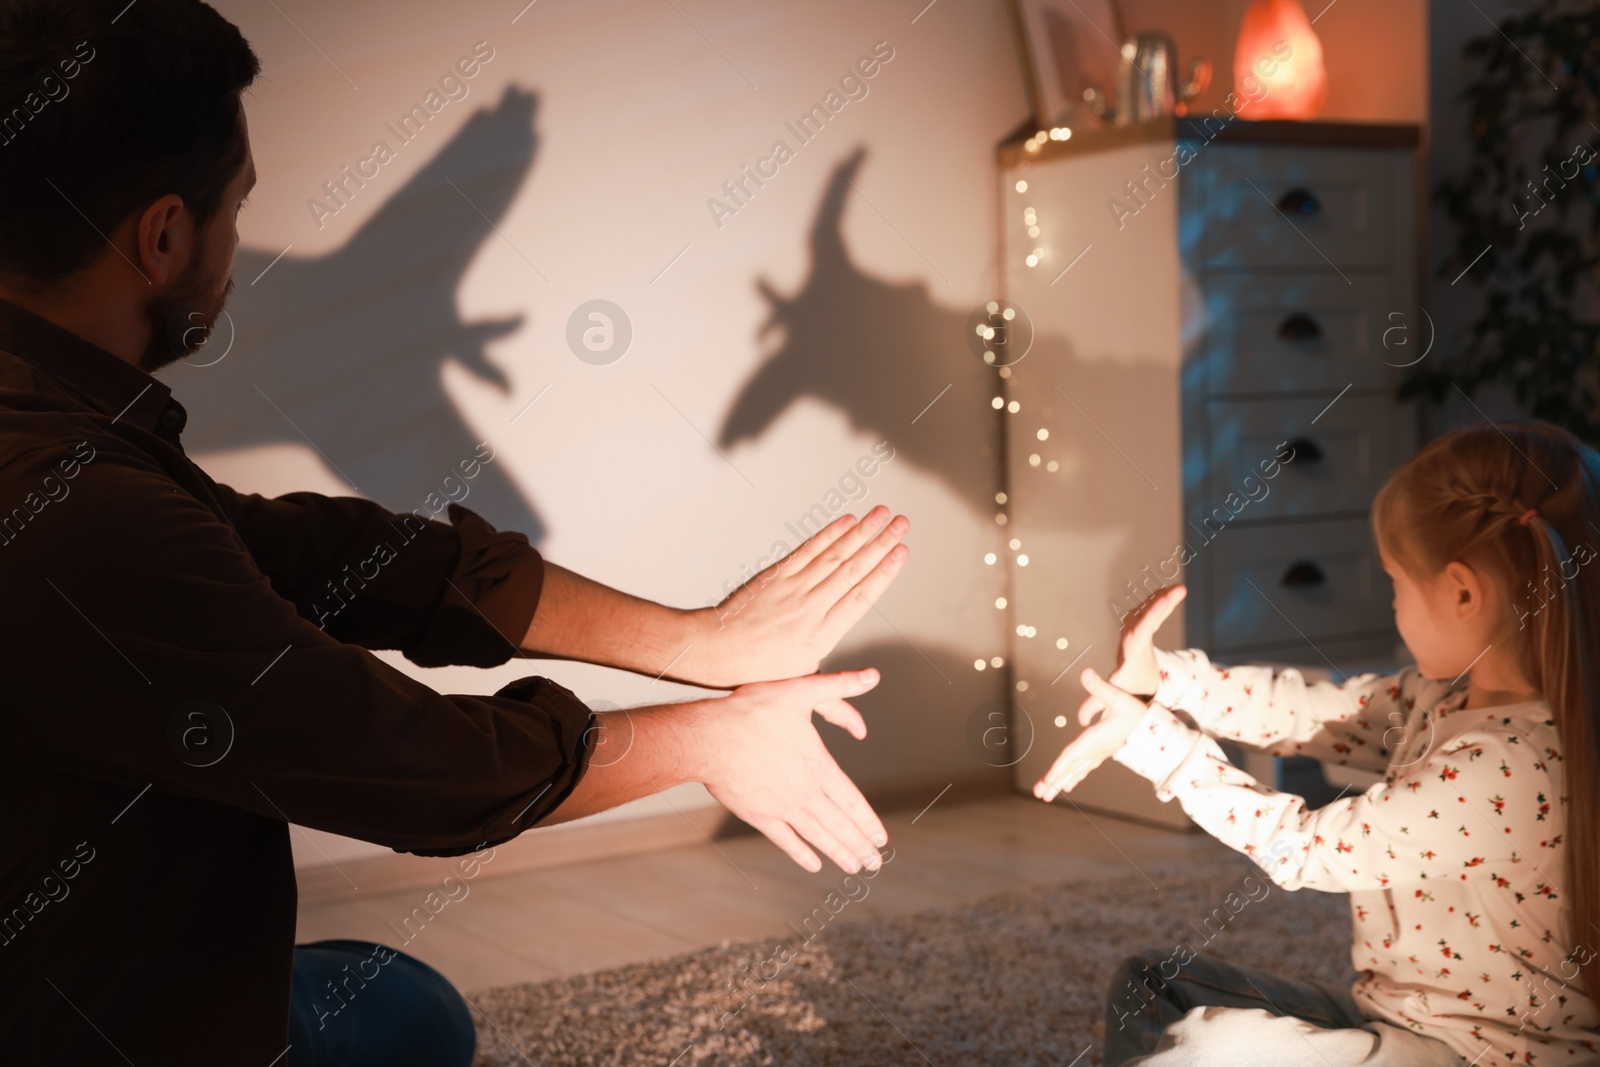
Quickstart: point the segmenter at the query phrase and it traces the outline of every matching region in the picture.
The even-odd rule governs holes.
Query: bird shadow
[[[401,512],[424,506],[429,494],[471,493],[460,500],[497,526],[523,531],[537,544],[546,528],[501,464],[485,464],[470,484],[459,479],[459,463],[473,458],[481,438],[445,391],[441,370],[452,361],[478,380],[509,394],[511,379],[488,355],[489,345],[518,331],[523,316],[465,321],[456,302],[462,279],[484,242],[495,233],[531,169],[537,151],[536,94],[511,85],[496,103],[478,108],[424,166],[395,191],[335,251],[315,256],[280,255],[280,250],[240,248],[226,317],[202,350],[172,366],[170,384],[191,415],[184,433],[186,449],[200,454],[287,443],[315,448],[331,474],[368,498]],[[383,168],[361,185],[345,184],[346,200],[382,197]],[[322,226],[350,225],[333,214]]]

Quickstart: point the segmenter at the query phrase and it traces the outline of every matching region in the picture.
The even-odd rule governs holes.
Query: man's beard
[[[145,307],[150,329],[150,339],[139,359],[139,367],[147,373],[152,373],[197,350],[205,344],[234,285],[231,276],[220,292],[199,264],[195,264],[173,292],[150,300]]]

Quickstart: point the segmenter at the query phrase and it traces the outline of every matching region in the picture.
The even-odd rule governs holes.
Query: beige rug
[[[1108,975],[1124,956],[1151,947],[1171,951],[1180,942],[1241,964],[1337,983],[1350,978],[1348,903],[1344,895],[1280,891],[1245,861],[1226,860],[1187,868],[1146,868],[1147,875],[1032,888],[986,898],[957,908],[882,919],[814,923],[810,939],[794,937],[787,957],[779,941],[745,942],[551,982],[500,987],[471,997],[480,1010],[478,1067],[761,1065],[908,1065],[942,1067],[1098,1064]]]

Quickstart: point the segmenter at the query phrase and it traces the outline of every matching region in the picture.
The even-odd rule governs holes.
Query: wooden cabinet
[[[1167,624],[1162,643],[1202,647],[1219,660],[1292,663],[1344,675],[1395,666],[1403,657],[1367,514],[1372,497],[1388,473],[1417,447],[1414,416],[1393,399],[1399,373],[1431,344],[1431,327],[1417,301],[1416,128],[1280,122],[1218,124],[1169,119],[1142,126],[1080,134],[1068,141],[1001,147],[1000,179],[1004,308],[1013,309],[1002,376],[1008,479],[1004,522],[1012,567],[1014,717],[1026,717],[1034,745],[1017,762],[1017,786],[1027,789],[1075,732],[1081,667],[1109,671],[1115,662],[1120,615],[1161,585],[1183,579],[1190,589],[1182,620]],[[1160,805],[1147,784],[1113,765],[1098,772],[1073,795],[1078,803],[1175,825],[1186,821],[1174,805]]]

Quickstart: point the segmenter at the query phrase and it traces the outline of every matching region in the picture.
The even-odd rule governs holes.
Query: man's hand
[[[811,718],[814,711],[860,740],[867,732],[862,716],[844,699],[869,691],[880,680],[877,670],[867,669],[745,685],[725,697],[602,713],[595,717],[590,759],[575,789],[540,825],[551,825],[579,818],[691,781],[700,781],[728,810],[767,836],[805,869],[815,872],[823,866],[806,841],[850,873],[882,865],[877,848],[887,842],[887,832],[864,798],[827,751]]]
[[[842,515],[777,563],[757,574],[715,608],[677,610],[615,590],[545,560],[541,596],[535,613],[519,646],[524,654],[587,661],[708,688],[731,689],[738,685],[813,674],[835,645],[875,603],[902,569],[910,549],[899,543],[909,528],[909,520],[879,507],[858,523],[853,515]]]
[[[858,522],[853,514],[839,517],[778,562],[759,573],[701,617],[700,635],[670,675],[713,688],[812,674],[841,638],[868,612],[900,572],[910,552],[901,542],[911,523],[880,505]]]
[[[807,871],[820,871],[822,864],[806,841],[850,873],[881,866],[878,848],[887,843],[887,832],[862,795],[826,749],[811,718],[813,711],[858,739],[866,737],[866,724],[857,710],[844,699],[871,690],[880,679],[877,670],[867,669],[741,686],[724,699],[703,702],[695,743],[702,761],[694,774],[723,806],[769,838]]]
[[[1080,711],[1080,720],[1088,727],[1068,744],[1033,790],[1035,796],[1048,802],[1061,792],[1070,792],[1091,772],[1117,753],[1148,710],[1146,701],[1102,679],[1093,669],[1085,668],[1080,679],[1091,696],[1083,703],[1086,709],[1092,699],[1104,710],[1098,722],[1088,726],[1088,718]]]

